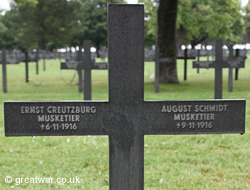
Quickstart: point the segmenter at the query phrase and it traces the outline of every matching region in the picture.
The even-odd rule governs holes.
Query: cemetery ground
[[[13,65],[7,65],[7,74],[8,94],[0,93],[0,189],[20,188],[29,189],[75,189],[98,190],[109,189],[109,153],[108,136],[32,137],[14,137],[8,138],[4,136],[3,102],[8,100],[23,101],[36,101],[83,100],[83,94],[78,92],[77,85],[77,71],[70,71],[60,70],[59,60],[46,60],[47,70],[36,75],[34,62],[29,64],[30,83],[25,83],[25,64]],[[250,59],[246,60],[245,69],[239,69],[239,80],[233,82],[233,92],[227,92],[228,69],[223,69],[223,99],[246,99],[246,131],[244,135],[235,134],[211,135],[169,135],[145,136],[144,153],[144,189],[148,190],[171,189],[250,189],[250,148],[249,144],[250,134]],[[144,100],[191,100],[214,99],[214,70],[201,69],[198,75],[197,70],[192,68],[192,62],[188,60],[188,80],[183,82],[183,60],[178,60],[178,73],[180,84],[160,84],[160,93],[154,93],[154,80],[150,77],[154,72],[154,63],[145,61],[145,79]],[[108,70],[92,71],[92,100],[108,100]],[[80,178],[80,183],[45,183],[35,184],[23,183],[19,185],[14,181],[8,185],[5,181],[5,176],[12,176],[12,178],[64,178],[68,180],[76,177]],[[2,73],[0,73],[0,85],[2,89]]]

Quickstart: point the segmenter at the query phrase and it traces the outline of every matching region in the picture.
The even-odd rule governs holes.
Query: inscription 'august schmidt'
[[[183,129],[187,127],[192,128],[204,128],[210,129],[214,126],[212,121],[214,121],[216,117],[216,113],[221,112],[226,112],[228,107],[228,105],[224,104],[226,105],[163,105],[161,112],[164,113],[174,113],[173,116],[173,120],[179,122],[176,124],[177,128],[183,128]]]
[[[42,124],[40,126],[42,130],[77,130],[77,125],[80,121],[80,115],[83,114],[95,114],[96,112],[96,107],[94,106],[47,106],[49,107],[41,106],[22,106],[20,109],[20,113],[23,114],[37,114],[37,122]]]

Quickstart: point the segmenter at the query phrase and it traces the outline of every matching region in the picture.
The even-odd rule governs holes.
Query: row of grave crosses
[[[94,59],[93,61],[91,58],[91,41],[84,41],[83,45],[84,53],[84,57],[82,54],[81,48],[77,53],[77,55],[76,60],[66,60],[66,62],[62,62],[61,65],[61,69],[72,70],[77,70],[78,72],[78,82],[79,92],[82,92],[82,85],[83,87],[82,80],[82,70],[84,70],[84,100],[91,100],[91,70],[107,70],[108,68],[108,64],[105,62],[100,62],[96,63]]]
[[[21,62],[25,62],[25,80],[28,84],[29,80],[29,70],[28,63],[31,62],[36,62],[36,74],[40,73],[39,72],[39,67],[38,62],[39,60],[37,55],[39,54],[37,52],[35,56],[33,56],[29,55],[27,51],[26,53],[25,51],[24,58],[20,57],[11,57],[11,59],[7,59],[7,54],[5,49],[2,49],[1,54],[1,58],[0,63],[2,66],[2,79],[3,93],[7,93],[7,65],[13,65],[18,64]]]
[[[100,70],[107,69],[107,62],[99,63],[95,63],[95,60],[91,60],[91,52],[90,54],[91,42],[86,40],[84,43],[84,49],[86,49],[85,57],[83,58],[81,51],[78,50],[76,60],[66,60],[66,62],[61,63],[61,69],[73,69],[78,71],[79,81],[78,79],[79,92],[82,92],[82,70],[84,70],[84,100],[91,100],[91,70],[95,69]],[[198,61],[193,61],[193,68],[197,68],[198,71],[201,68],[216,68],[216,64],[221,64],[221,68],[229,68],[228,91],[231,92],[233,84],[232,75],[232,69],[234,68],[236,69],[235,74],[235,79],[238,80],[238,69],[244,67],[246,56],[242,57],[239,56],[239,51],[236,51],[236,56],[234,56],[230,52],[228,58],[220,63],[218,63],[218,56],[215,61],[200,61],[199,50],[198,52]],[[4,62],[3,67],[3,92],[7,93],[6,65],[7,64],[17,64],[21,62],[16,59],[6,60],[6,51],[2,49],[2,61],[0,63]],[[36,62],[36,73],[38,74],[39,71],[37,53],[36,56],[29,56],[26,51],[24,60],[25,62],[25,74],[26,82],[29,82],[29,75],[28,62]],[[144,59],[144,61],[150,61],[154,60],[156,62],[155,87],[155,91],[159,93],[159,70],[158,65],[163,62],[168,60],[165,58],[159,58],[158,56],[154,56],[157,58]],[[177,57],[177,59],[184,59],[184,80],[188,79],[187,78],[187,60],[196,58],[188,55],[186,48],[184,51],[184,56]],[[222,93],[220,89],[223,87],[219,84],[223,83],[219,79],[219,82],[215,82],[215,89],[217,89],[215,95],[215,99],[222,98]],[[217,48],[216,54],[223,58],[223,56],[219,53],[218,49],[222,49],[222,44],[219,48],[217,40],[216,50]],[[45,63],[44,66],[45,69]]]
[[[144,59],[145,62],[155,62],[156,64],[156,68],[154,68],[158,70],[157,66],[157,62],[162,62],[169,61],[169,59],[165,58],[159,58],[158,51],[158,47],[155,48],[157,49],[150,51],[151,55],[148,57],[147,55]],[[184,80],[187,80],[187,61],[190,59],[194,59],[197,57],[188,54],[188,49],[184,49],[184,53],[183,57],[181,54],[181,56],[177,56],[177,59],[183,59],[184,61]],[[155,92],[159,92],[159,89],[157,85],[155,88]],[[159,72],[156,72],[155,76],[156,77],[158,77],[158,75],[156,75]],[[153,53],[155,54],[153,56],[152,52]]]
[[[4,106],[5,136],[40,136],[109,135],[109,170],[110,190],[144,190],[144,135],[171,135],[192,134],[215,134],[234,133],[243,134],[245,131],[245,100],[209,100],[187,101],[144,101],[144,5],[137,5],[108,4],[108,34],[109,56],[109,101],[65,101],[43,102],[5,102]]]
[[[223,44],[222,40],[216,40],[215,53],[215,61],[194,61],[193,64],[193,68],[198,68],[196,69],[205,68],[211,68],[215,69],[215,93],[214,98],[217,99],[222,99],[222,82],[223,84],[222,75],[222,70],[223,68],[227,68],[229,69],[228,90],[230,92],[232,91],[233,79],[232,81],[233,76],[232,69],[236,69],[243,68],[245,67],[245,63],[246,57],[234,56],[233,55],[232,51],[229,52],[229,57],[225,59],[223,59]]]

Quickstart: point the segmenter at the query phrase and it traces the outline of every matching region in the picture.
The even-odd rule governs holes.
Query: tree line
[[[8,48],[6,49],[17,48],[23,50],[38,48],[44,50],[50,50],[68,47],[73,47],[82,46],[83,40],[91,40],[94,46],[98,49],[102,46],[107,46],[107,4],[112,3],[126,3],[122,0],[64,0],[14,0],[11,4],[11,9],[4,14],[0,16],[0,48]]]

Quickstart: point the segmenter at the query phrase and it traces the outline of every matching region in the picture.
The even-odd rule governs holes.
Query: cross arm
[[[61,68],[62,70],[66,69],[70,69],[74,70],[78,69],[80,64],[82,64],[82,62],[78,61],[68,61],[64,62],[61,62]]]
[[[177,59],[196,59],[196,57],[194,56],[189,57],[181,56],[177,56]]]
[[[7,60],[7,64],[19,64],[19,61],[14,59],[9,59],[11,60]]]
[[[204,101],[146,101],[143,106],[144,114],[143,118],[144,122],[144,132],[146,135],[175,134],[215,134],[234,133],[238,133],[243,134],[245,131],[245,100],[206,100]]]
[[[91,65],[91,69],[99,70],[103,70],[101,69],[106,70],[108,69],[108,63],[106,62],[95,62]]]
[[[108,106],[108,102],[4,102],[4,109],[5,133],[6,136],[58,136],[81,135],[106,135],[107,133],[104,126],[103,119],[103,113],[107,112]]]
[[[61,68],[62,70],[66,70],[70,69],[74,70],[79,69],[77,70],[82,70],[86,69],[86,66],[82,63],[84,62],[78,61],[69,61],[65,62],[62,62],[61,64]],[[91,64],[91,69],[101,70],[102,69],[104,70],[108,69],[108,64],[105,62],[93,62],[95,63]]]
[[[11,61],[6,61],[6,64],[11,65],[19,64],[20,62],[17,60],[9,60]],[[2,61],[0,59],[0,64],[2,64]]]
[[[193,68],[215,68],[215,62],[213,61],[193,61]]]
[[[225,62],[224,60],[224,65],[226,65],[222,67],[231,68],[244,68],[245,66],[245,59],[241,57],[234,57],[230,58],[230,56]]]

